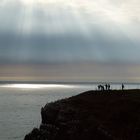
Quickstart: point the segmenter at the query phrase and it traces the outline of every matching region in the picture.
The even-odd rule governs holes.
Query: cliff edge
[[[46,104],[46,106],[41,109],[41,113],[42,121],[40,128],[34,128],[31,133],[27,134],[23,140],[123,140],[139,140],[140,138],[140,90],[127,90],[123,91],[115,90],[113,91],[88,91],[72,97],[65,99],[57,101],[53,103]]]

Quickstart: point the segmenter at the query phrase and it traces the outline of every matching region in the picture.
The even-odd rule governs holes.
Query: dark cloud
[[[136,61],[136,62],[140,59],[139,54],[139,49],[138,44],[135,44],[128,38],[122,35],[120,35],[120,39],[109,36],[105,34],[102,34],[100,30],[98,31],[96,30],[97,35],[91,35],[90,39],[86,38],[82,35],[78,33],[73,34],[61,35],[55,35],[51,36],[43,34],[37,34],[23,35],[15,33],[4,33],[0,34],[0,50],[1,48],[0,55],[0,62],[4,61],[5,59],[5,62],[14,63],[40,63],[61,62],[84,61],[90,61],[113,62],[119,62],[123,61],[128,62],[132,62]]]

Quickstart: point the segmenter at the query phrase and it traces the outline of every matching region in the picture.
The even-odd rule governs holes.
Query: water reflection
[[[0,87],[7,88],[11,88],[26,89],[35,89],[50,88],[74,88],[74,85],[70,85],[56,84],[4,84],[6,85],[1,85]]]

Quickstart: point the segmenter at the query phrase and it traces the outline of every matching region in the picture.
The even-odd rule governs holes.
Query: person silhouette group
[[[98,85],[98,90],[104,91],[105,90],[110,90],[110,86],[111,88],[110,84],[100,85],[102,84]]]
[[[105,85],[99,84],[98,86],[98,90],[101,91],[107,90],[106,91],[112,90],[111,89],[111,85],[108,83],[104,84]],[[123,83],[122,83],[121,88],[123,91],[125,87]]]

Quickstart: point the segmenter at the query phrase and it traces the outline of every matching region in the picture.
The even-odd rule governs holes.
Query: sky
[[[95,81],[140,82],[140,54],[140,1],[138,0],[64,0],[1,0],[0,3],[0,80],[15,80],[60,81]]]

